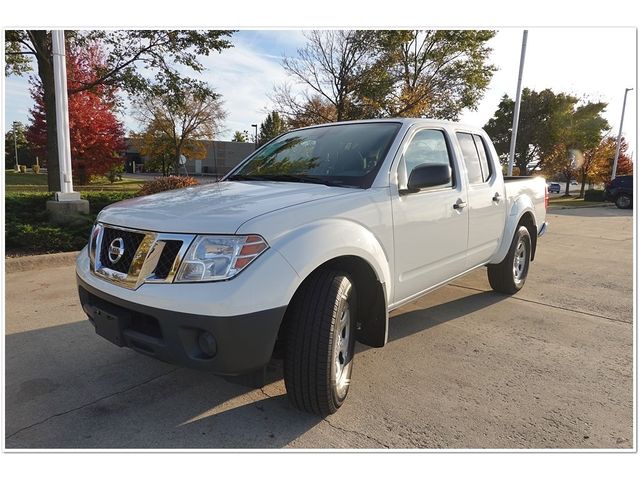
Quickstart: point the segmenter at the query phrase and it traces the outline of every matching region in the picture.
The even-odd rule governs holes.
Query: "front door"
[[[441,163],[450,164],[452,171],[452,180],[449,184],[423,189],[415,193],[400,193],[393,196],[392,203],[394,227],[395,275],[394,303],[398,303],[441,283],[464,271],[468,234],[468,215],[466,185],[453,157],[453,149],[445,131],[436,129],[423,129],[415,132],[408,145],[399,166],[399,172],[407,172],[399,176],[400,190],[406,187],[406,181],[415,167],[427,163]]]

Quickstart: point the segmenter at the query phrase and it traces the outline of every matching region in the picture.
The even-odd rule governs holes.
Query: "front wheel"
[[[507,255],[501,263],[497,264],[490,264],[487,269],[489,282],[493,290],[503,293],[509,294],[513,294],[517,292],[524,286],[528,273],[531,255],[531,238],[528,229],[523,226],[519,226],[515,233]]]
[[[334,413],[343,403],[347,395],[351,379],[355,342],[356,298],[355,286],[347,274],[335,270],[325,269],[314,273],[306,280],[294,297],[288,315],[286,329],[286,350],[284,362],[284,377],[287,394],[291,402],[296,408],[323,416]]]

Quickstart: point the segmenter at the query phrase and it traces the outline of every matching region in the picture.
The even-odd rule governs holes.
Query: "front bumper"
[[[245,314],[230,316],[215,316],[177,312],[134,303],[107,294],[90,285],[77,276],[78,288],[82,307],[99,334],[120,347],[127,347],[166,362],[182,366],[210,371],[223,375],[235,375],[249,372],[265,365],[271,357],[279,328],[285,312],[286,306]],[[201,336],[206,333],[207,342],[202,343]]]

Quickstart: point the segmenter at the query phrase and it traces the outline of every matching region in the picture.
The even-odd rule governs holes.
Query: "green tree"
[[[488,62],[491,50],[486,43],[495,36],[495,31],[485,30],[390,30],[377,32],[375,46],[382,54],[376,65],[371,71],[376,75],[365,86],[367,90],[362,95],[370,104],[379,108],[379,114],[391,117],[429,117],[456,120],[464,108],[475,109],[485,92],[496,68]]]
[[[249,136],[247,131],[235,131],[231,141],[234,142],[245,142],[243,143],[249,142]]]
[[[546,89],[538,92],[524,87],[522,93],[519,124],[515,152],[514,165],[521,175],[529,175],[535,170],[544,168],[544,163],[551,158],[557,159],[557,145],[568,140],[566,126],[573,117],[580,100],[576,97],[565,93],[554,93],[551,89]],[[487,123],[484,128],[491,138],[502,162],[506,164],[510,145],[514,105],[514,101],[506,95],[504,95],[494,115]]]
[[[267,116],[260,126],[260,130],[258,138],[258,145],[260,146],[265,144],[272,139],[286,132],[287,128],[286,122],[284,120],[277,111],[273,111],[267,115]]]
[[[234,31],[206,30],[93,30],[89,31],[66,31],[67,42],[74,42],[80,47],[98,41],[108,53],[105,65],[93,75],[94,80],[80,85],[69,91],[69,95],[101,85],[117,86],[127,92],[137,94],[150,91],[152,85],[168,94],[174,94],[186,89],[198,89],[210,93],[210,89],[204,84],[184,76],[184,66],[198,73],[205,69],[198,58],[231,47],[228,38]],[[6,30],[5,35],[5,74],[25,75],[33,70],[29,57],[35,58],[37,66],[37,76],[42,84],[47,127],[47,158],[49,191],[60,190],[56,129],[51,32],[44,30]]]
[[[20,122],[16,122],[11,125],[11,129],[5,133],[5,168],[8,169],[15,168],[16,163],[15,152],[16,145],[19,165],[25,165],[29,167],[36,163],[35,157],[32,151],[32,147],[27,139],[25,134],[26,130],[25,125]],[[14,145],[14,131],[15,133],[16,142]]]
[[[288,84],[277,85],[271,99],[295,127],[307,124],[365,118],[405,116],[430,116],[455,120],[464,108],[475,109],[496,69],[487,62],[490,50],[486,43],[496,34],[492,31],[420,30],[377,31],[369,30],[333,30],[329,31],[313,31],[307,34],[307,45],[299,50],[297,58],[283,58],[283,67],[301,89]]]

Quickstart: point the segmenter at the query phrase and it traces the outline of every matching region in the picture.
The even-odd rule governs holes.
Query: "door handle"
[[[497,192],[496,192],[493,197],[492,200],[494,202],[498,202],[500,201],[501,195]]]
[[[467,205],[468,204],[460,199],[458,199],[456,203],[453,206],[454,209],[459,210],[460,210],[466,207]]]

